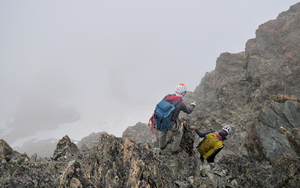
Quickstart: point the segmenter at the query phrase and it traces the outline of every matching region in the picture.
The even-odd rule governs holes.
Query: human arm
[[[194,110],[195,106],[196,105],[192,105],[192,104],[188,106],[183,102],[182,102],[178,104],[176,108],[180,109],[180,111],[182,111],[188,114],[189,114]]]
[[[206,136],[207,134],[215,132],[216,131],[210,131],[205,133],[201,133],[198,129],[195,129],[195,131],[199,136],[200,137],[202,138]]]

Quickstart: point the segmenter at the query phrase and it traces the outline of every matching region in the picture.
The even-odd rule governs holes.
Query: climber
[[[200,154],[200,159],[203,165],[205,159],[206,159],[208,163],[213,163],[214,161],[215,156],[223,149],[224,145],[224,140],[228,139],[226,137],[231,131],[231,127],[227,125],[222,128],[222,129],[219,133],[214,131],[210,131],[205,133],[201,133],[195,126],[190,126],[190,129],[195,130],[195,131],[201,138],[205,137],[204,138],[198,145],[197,148]]]
[[[195,102],[191,103],[189,107],[187,107],[185,103],[182,102],[186,93],[187,89],[187,87],[183,84],[181,83],[176,86],[175,90],[175,94],[169,94],[164,97],[164,100],[168,101],[174,105],[175,106],[175,110],[172,115],[171,119],[170,128],[169,130],[174,137],[174,141],[172,145],[171,154],[173,155],[178,153],[181,151],[181,147],[179,147],[183,133],[181,127],[180,129],[180,125],[177,124],[177,121],[180,111],[182,111],[188,114],[190,114],[194,109],[196,105],[196,103]],[[161,150],[165,149],[167,144],[166,142],[166,138],[168,131],[164,132],[158,130],[159,140],[159,146]]]

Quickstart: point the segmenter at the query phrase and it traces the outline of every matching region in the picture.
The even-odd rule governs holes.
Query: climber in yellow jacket
[[[228,139],[226,137],[231,131],[231,127],[227,125],[222,128],[222,129],[219,133],[214,131],[206,132],[207,133],[202,133],[194,126],[189,127],[197,132],[196,133],[201,137],[204,138],[198,145],[197,148],[200,154],[200,159],[202,162],[203,163],[205,159],[210,163],[213,163],[214,161],[215,156],[223,149],[224,145],[224,140]]]

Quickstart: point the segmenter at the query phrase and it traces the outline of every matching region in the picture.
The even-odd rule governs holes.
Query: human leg
[[[159,141],[159,146],[161,150],[165,149],[166,145],[166,140],[167,132],[158,131]]]
[[[172,146],[172,152],[176,152],[179,148],[179,147],[183,133],[181,128],[177,125],[177,123],[169,130],[171,131],[173,136],[174,136],[174,140]]]

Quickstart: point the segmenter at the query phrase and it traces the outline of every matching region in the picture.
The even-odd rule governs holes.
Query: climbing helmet
[[[187,86],[186,88],[185,84],[181,83],[177,85],[175,89],[175,92],[178,94],[185,94],[187,90]]]
[[[231,131],[231,127],[227,125],[223,127],[222,130],[224,130],[228,135]]]

